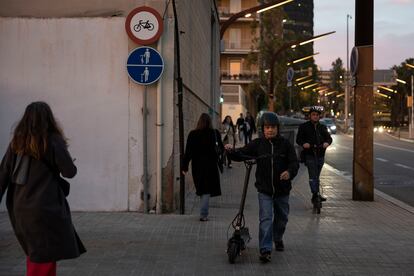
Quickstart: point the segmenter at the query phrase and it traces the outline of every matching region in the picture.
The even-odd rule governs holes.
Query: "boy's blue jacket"
[[[251,159],[251,157],[265,157],[257,159],[256,178],[255,185],[258,191],[258,192],[273,196],[278,195],[288,195],[292,187],[291,185],[291,181],[297,174],[299,167],[299,165],[294,147],[289,141],[281,136],[277,136],[271,139],[262,138],[258,138],[242,148],[233,150],[228,153],[231,159],[235,161],[241,161]],[[280,180],[280,174],[287,170],[290,175],[290,180]]]

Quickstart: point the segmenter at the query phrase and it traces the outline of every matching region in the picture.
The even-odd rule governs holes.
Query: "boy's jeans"
[[[313,194],[319,192],[320,180],[319,181],[321,171],[324,164],[324,157],[323,157],[306,156],[305,163],[308,169],[309,179],[309,183],[311,191]]]
[[[200,198],[200,218],[207,218],[209,213],[209,202],[210,194],[202,194]]]
[[[288,220],[289,208],[289,195],[277,196],[273,197],[262,193],[258,193],[259,205],[259,218],[260,222],[259,227],[259,246],[261,252],[266,251],[272,251],[272,241],[280,241],[283,239],[283,235],[285,231]]]

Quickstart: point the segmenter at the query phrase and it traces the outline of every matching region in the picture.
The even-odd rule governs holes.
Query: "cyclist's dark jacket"
[[[315,124],[310,121],[310,120],[300,125],[296,139],[296,143],[301,146],[306,143],[310,143],[311,147],[310,149],[303,149],[303,153],[306,155],[311,155],[313,156],[315,152],[315,148],[312,146],[317,146],[317,152],[319,157],[324,157],[326,149],[322,148],[323,143],[332,144],[332,139],[330,135],[327,130],[326,126],[318,122]]]
[[[258,192],[270,195],[288,195],[292,187],[291,185],[291,181],[297,174],[299,165],[294,147],[290,142],[281,136],[270,139],[262,138],[258,138],[242,148],[241,148],[228,152],[232,160],[237,161],[247,160],[253,157],[268,156],[257,160],[256,177],[255,185],[258,191]],[[290,175],[290,180],[280,180],[280,174],[287,170]],[[272,159],[271,161],[272,149],[272,143],[273,145],[273,172],[271,169]],[[271,184],[273,177],[273,185]]]

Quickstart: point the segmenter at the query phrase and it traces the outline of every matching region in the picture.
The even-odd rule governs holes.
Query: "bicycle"
[[[147,30],[152,31],[154,28],[154,24],[149,22],[149,20],[145,21],[141,20],[140,19],[137,25],[136,23],[133,27],[134,31],[136,32],[140,32],[142,28],[145,29],[149,29]]]

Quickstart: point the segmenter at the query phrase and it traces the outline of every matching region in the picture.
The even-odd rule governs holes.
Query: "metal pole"
[[[411,78],[411,123],[409,128],[410,130],[409,136],[410,138],[414,138],[413,131],[414,133],[414,128],[413,130],[414,124],[414,93],[413,95],[414,89],[414,76],[412,73]]]
[[[148,163],[147,154],[147,86],[144,87],[143,104],[143,160],[144,158],[143,170],[144,178],[143,183],[143,187],[144,207],[144,213],[148,213],[148,181],[147,168],[148,166],[147,161]]]
[[[290,85],[289,90],[289,111],[292,112],[292,88]]]
[[[344,111],[345,115],[344,120],[345,118],[345,129],[349,128],[348,127],[349,101],[350,96],[349,93],[349,19],[352,18],[348,13],[347,16],[347,47],[346,62],[347,66],[345,80],[345,106]]]

